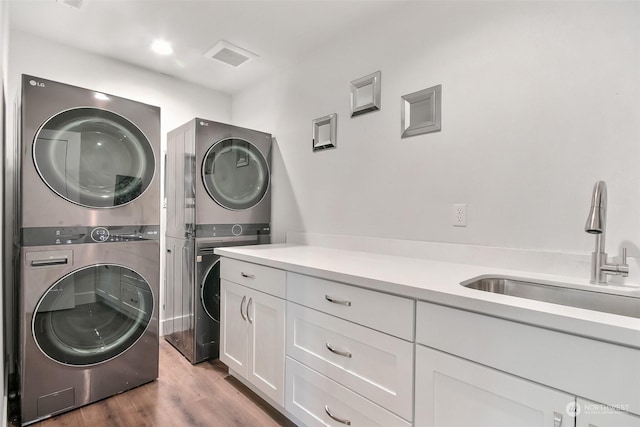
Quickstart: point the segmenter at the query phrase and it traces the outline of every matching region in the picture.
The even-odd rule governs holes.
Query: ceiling
[[[232,94],[278,70],[284,69],[298,58],[327,43],[338,42],[359,29],[371,28],[371,23],[383,18],[404,0],[230,0],[84,0],[80,9],[72,7],[59,0],[9,0],[10,28],[37,35],[50,40],[136,65],[223,92]],[[202,55],[220,40],[226,40],[259,56],[235,68]],[[150,44],[157,38],[167,39],[174,47],[174,55],[159,56],[150,51]]]

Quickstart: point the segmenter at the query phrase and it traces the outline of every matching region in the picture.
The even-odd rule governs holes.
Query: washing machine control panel
[[[218,237],[226,238],[224,237],[257,236],[270,236],[270,224],[266,223],[257,223],[255,224],[198,224],[195,228],[195,237],[199,238]]]
[[[104,242],[108,240],[110,236],[110,234],[109,230],[103,227],[95,227],[91,232],[91,237],[94,242]]]
[[[22,246],[29,246],[67,245],[74,244],[94,243],[102,244],[119,242],[135,242],[153,240],[159,240],[159,226],[97,226],[95,227],[48,227],[26,228],[22,228]]]

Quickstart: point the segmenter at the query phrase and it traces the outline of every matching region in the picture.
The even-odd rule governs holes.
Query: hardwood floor
[[[39,427],[78,427],[82,426],[99,427],[138,427],[151,426],[192,427],[291,426],[295,425],[271,407],[237,380],[227,374],[227,368],[220,361],[206,362],[193,366],[182,355],[163,339],[160,340],[160,354],[159,377],[156,381],[118,395],[48,419],[32,425]]]

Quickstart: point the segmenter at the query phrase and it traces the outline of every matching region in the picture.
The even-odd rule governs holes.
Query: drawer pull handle
[[[345,300],[340,300],[333,298],[328,295],[325,295],[325,299],[330,302],[336,304],[348,306],[351,306],[351,301]]]
[[[559,412],[554,412],[554,427],[560,427],[562,423],[563,418],[562,414],[558,413]]]
[[[325,411],[329,417],[336,421],[346,425],[351,425],[351,421],[346,419],[339,418],[332,414],[327,404],[324,407]]]
[[[250,307],[252,303],[252,298],[250,298],[247,304],[246,313],[247,311],[247,318],[250,324],[253,324],[253,318],[252,320],[249,313]]]
[[[243,320],[246,321],[247,319],[244,314],[243,311],[243,307],[244,303],[246,300],[246,296],[247,295],[243,296],[240,306],[240,313]]]
[[[335,349],[331,344],[327,342],[326,344],[326,348],[330,351],[335,354],[349,358],[352,358],[352,353],[351,353],[347,351]]]
[[[255,275],[249,274],[242,272],[241,271],[241,276],[245,278],[255,279]]]
[[[60,258],[56,259],[34,260],[31,261],[31,266],[36,267],[41,266],[45,266],[64,265],[68,264],[68,258]]]

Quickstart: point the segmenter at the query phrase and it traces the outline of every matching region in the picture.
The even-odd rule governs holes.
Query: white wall
[[[277,138],[273,185],[273,228],[276,241],[282,241],[287,230],[578,252],[592,252],[593,238],[583,231],[593,184],[603,178],[609,185],[608,253],[615,255],[623,241],[632,256],[640,255],[640,62],[640,2],[620,2],[410,2],[398,6],[397,13],[337,39],[331,45],[302,57],[292,69],[233,96],[233,123],[272,132]],[[439,84],[443,86],[442,132],[400,139],[400,96]],[[378,70],[382,72],[382,111],[349,118],[349,82]],[[311,119],[338,112],[337,149],[311,153]],[[453,203],[468,204],[468,227],[459,229],[451,226]]]
[[[199,117],[227,123],[231,121],[231,99],[230,95],[215,91],[121,62],[48,41],[39,37],[16,31],[10,31],[8,100],[14,100],[19,93],[21,74],[28,74],[116,95],[161,107],[161,141],[162,151],[166,151],[166,136],[167,132],[195,117]],[[8,123],[13,123],[15,112],[13,108],[8,108]],[[8,141],[13,141],[13,130],[10,125],[8,129],[9,136]],[[162,209],[162,224],[166,223],[165,215],[166,211]],[[164,287],[161,285],[161,301],[164,301]],[[161,284],[164,279],[164,268],[161,268]],[[163,157],[158,152],[158,161]],[[164,256],[160,258],[164,266]]]

